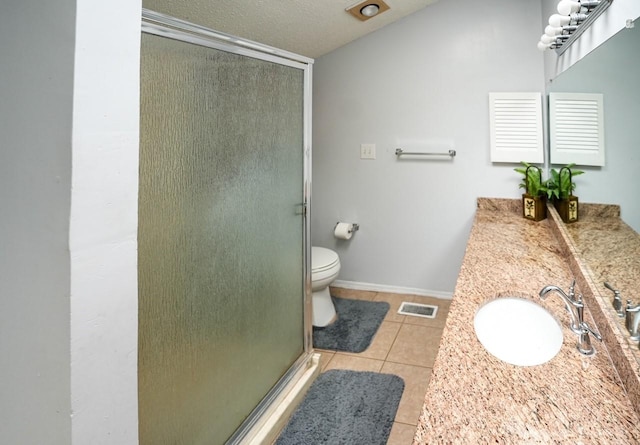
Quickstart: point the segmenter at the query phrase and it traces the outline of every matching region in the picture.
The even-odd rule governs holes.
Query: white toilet
[[[338,276],[340,269],[340,262],[337,253],[329,249],[318,247],[312,247],[311,259],[312,277],[311,281],[312,289],[312,325],[318,327],[324,327],[334,321],[336,315],[335,308],[330,295],[329,286]]]

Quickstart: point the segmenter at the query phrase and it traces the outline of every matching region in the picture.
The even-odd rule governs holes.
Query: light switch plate
[[[362,143],[360,149],[360,158],[363,159],[376,159],[376,145],[374,144],[366,144]]]

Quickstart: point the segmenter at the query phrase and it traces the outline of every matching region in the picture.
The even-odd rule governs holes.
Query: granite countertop
[[[582,356],[575,348],[577,335],[569,329],[569,315],[561,299],[551,294],[544,302],[538,296],[539,289],[551,283],[566,289],[573,276],[566,254],[552,230],[550,219],[534,223],[521,217],[519,200],[478,199],[478,207],[427,393],[414,440],[414,444],[451,443],[472,444],[491,443],[603,443],[630,444],[640,443],[640,423],[604,344],[591,339],[597,353],[589,357]],[[475,337],[473,319],[477,308],[484,302],[506,295],[531,299],[549,310],[561,324],[564,336],[564,343],[558,355],[545,364],[531,367],[518,367],[501,361],[488,353]],[[584,320],[596,327],[587,303]],[[527,326],[523,323],[523,336]]]
[[[637,342],[630,340],[625,324],[625,318],[618,317],[612,306],[613,293],[604,287],[604,281],[608,282],[621,292],[623,303],[630,298],[635,305],[639,303],[635,290],[640,279],[640,236],[620,218],[620,207],[615,205],[593,204],[580,204],[580,221],[570,224],[563,224],[555,212],[550,212],[550,223],[568,259],[576,280],[583,290],[586,304],[591,308],[591,313],[600,329],[610,356],[626,389],[629,398],[637,413],[640,413],[640,350]]]

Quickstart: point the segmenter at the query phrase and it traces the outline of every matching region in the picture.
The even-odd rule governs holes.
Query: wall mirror
[[[582,202],[620,204],[622,220],[636,232],[621,238],[619,229],[614,226],[601,231],[597,242],[593,241],[594,227],[588,229],[578,223],[566,228],[583,262],[587,266],[604,306],[614,313],[612,302],[613,293],[603,285],[606,280],[621,291],[623,306],[629,298],[635,306],[640,304],[640,296],[637,292],[637,284],[640,280],[640,197],[640,104],[640,59],[637,55],[640,48],[640,27],[637,22],[635,27],[623,29],[570,68],[558,76],[548,85],[547,92],[603,93],[604,99],[604,126],[606,149],[606,161],[603,167],[578,167],[586,172],[577,183],[576,195],[580,196]],[[630,341],[623,319],[614,317],[622,338],[626,339],[633,355],[640,365],[640,350],[637,342]],[[587,236],[587,229],[592,232]]]
[[[606,158],[604,167],[579,167],[587,172],[577,182],[576,194],[588,202],[615,204],[621,205],[622,219],[636,231],[640,233],[640,200],[638,196],[640,189],[640,151],[638,147],[640,136],[638,129],[640,112],[640,60],[638,53],[640,46],[640,25],[636,23],[635,28],[624,28],[581,60],[555,78],[547,87],[547,93],[602,93],[604,101],[604,128],[606,148]]]

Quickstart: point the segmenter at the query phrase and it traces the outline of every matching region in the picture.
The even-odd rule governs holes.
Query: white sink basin
[[[532,301],[516,297],[504,297],[487,302],[477,310],[474,320],[474,326],[477,337],[486,350],[500,360],[517,366],[532,366],[542,364],[552,359],[559,351],[563,342],[563,335],[560,325],[556,320],[546,309]]]

